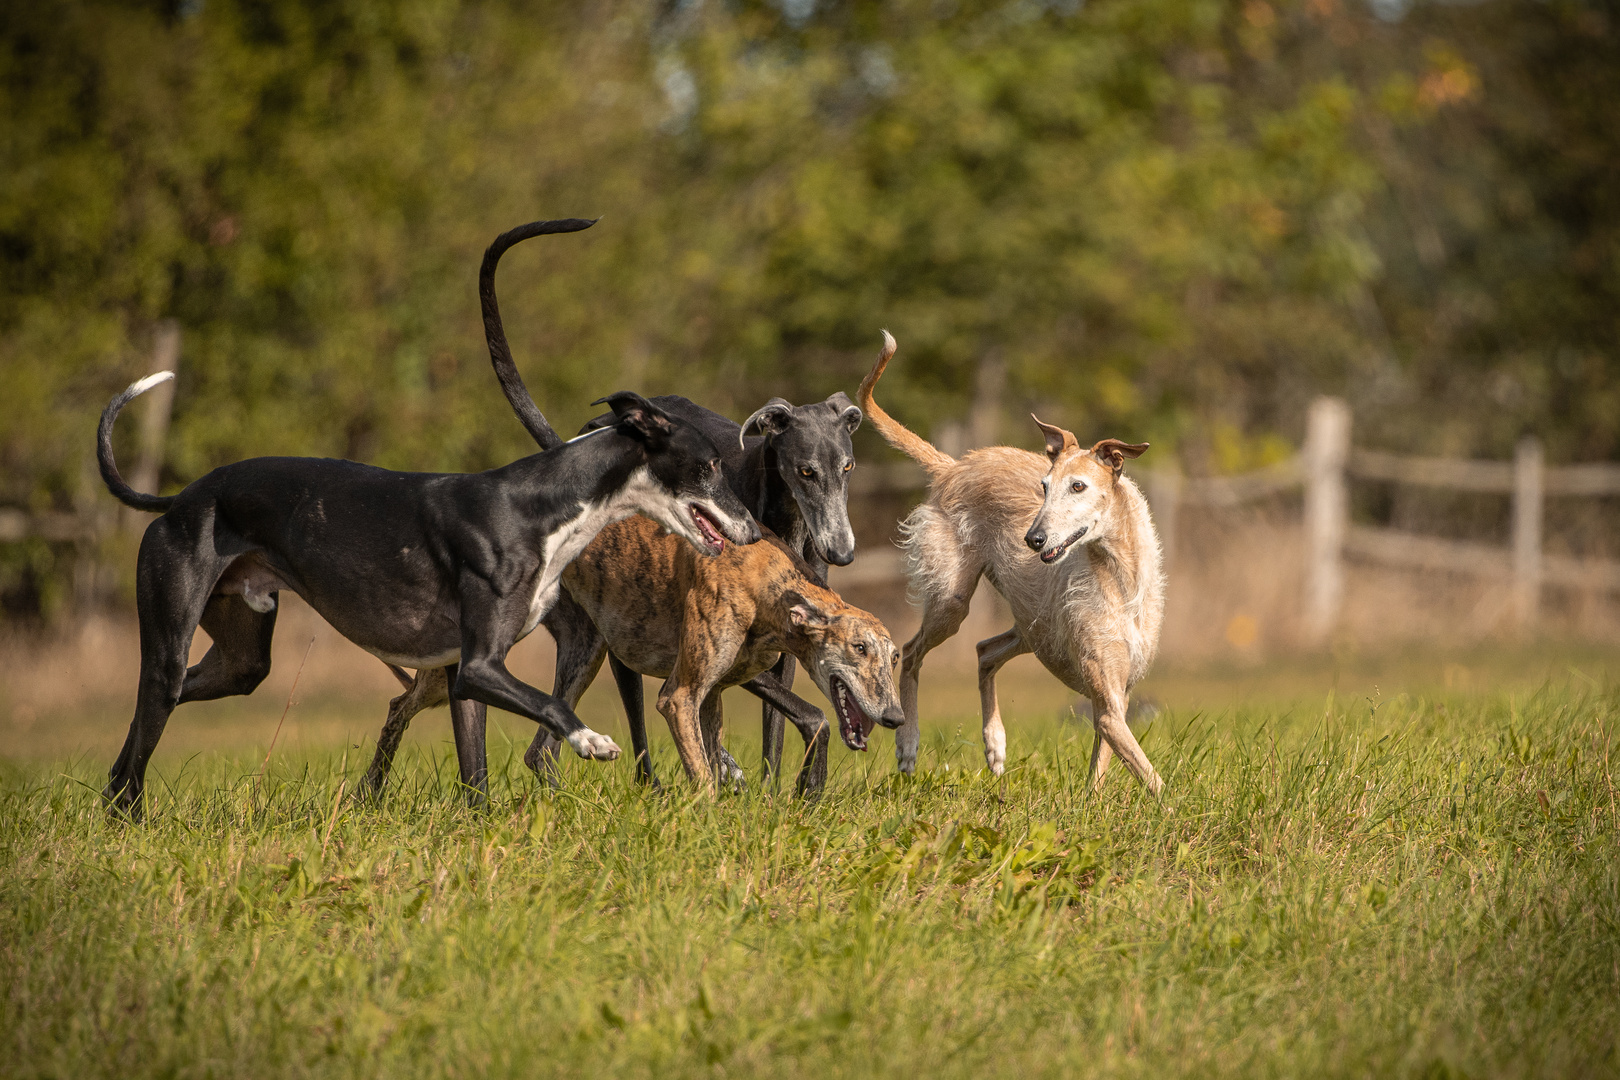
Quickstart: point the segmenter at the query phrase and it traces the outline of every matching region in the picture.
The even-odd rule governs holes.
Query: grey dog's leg
[[[644,686],[641,675],[628,667],[610,652],[609,663],[627,719],[636,763],[636,774],[639,781],[656,788],[660,786],[651,764],[649,743],[645,720]]]
[[[820,710],[791,691],[771,672],[761,674],[743,685],[746,690],[777,707],[798,729],[805,742],[805,750],[796,785],[797,794],[809,800],[819,797],[825,786],[828,764],[829,728],[824,715]]]
[[[784,721],[786,714],[765,699],[762,703],[762,757],[764,773],[764,784],[770,787],[778,787],[780,780],[780,766],[785,726]],[[769,673],[781,687],[792,687],[796,672],[796,659],[790,654],[784,652]]]

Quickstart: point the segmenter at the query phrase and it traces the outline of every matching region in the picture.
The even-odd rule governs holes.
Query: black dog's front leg
[[[527,616],[528,599],[496,594],[482,578],[464,572],[460,579],[462,648],[459,669],[451,685],[451,697],[503,709],[529,718],[569,744],[580,757],[612,761],[621,752],[613,740],[586,727],[564,701],[517,679],[507,668],[504,660]],[[466,764],[462,775],[469,775]]]
[[[771,672],[766,672],[743,684],[744,688],[788,717],[804,738],[806,746],[796,785],[798,794],[807,799],[818,798],[825,786],[828,768],[829,726],[822,711],[795,694]],[[777,749],[779,754],[781,740],[778,736]]]

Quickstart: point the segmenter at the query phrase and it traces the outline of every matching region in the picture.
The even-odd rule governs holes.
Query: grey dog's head
[[[819,556],[831,565],[846,566],[854,559],[855,541],[848,514],[848,475],[854,464],[851,436],[862,420],[862,411],[841,391],[820,403],[796,407],[782,398],[773,399],[745,420],[739,439],[761,434],[775,455],[777,472],[788,487],[804,518],[812,545]]]

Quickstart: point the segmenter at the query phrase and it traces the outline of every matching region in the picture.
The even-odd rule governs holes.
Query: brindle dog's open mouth
[[[830,681],[833,692],[833,705],[838,716],[840,735],[850,750],[863,751],[867,749],[866,737],[875,725],[875,721],[866,715],[852,692],[840,677],[834,675]]]
[[[1040,555],[1041,560],[1046,563],[1051,563],[1063,556],[1072,545],[1081,539],[1089,531],[1089,526],[1082,526],[1079,530],[1058,546]]]
[[[725,540],[718,526],[701,507],[694,503],[690,505],[690,514],[699,532],[707,546],[707,553],[716,557],[724,551]]]

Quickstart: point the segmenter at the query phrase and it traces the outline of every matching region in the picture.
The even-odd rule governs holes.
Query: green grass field
[[[1320,694],[1198,710],[1171,702],[1142,739],[1170,786],[1157,805],[1117,765],[1099,798],[1084,794],[1090,728],[1058,720],[1048,701],[1008,720],[1012,766],[1000,781],[983,772],[972,696],[928,726],[918,777],[896,779],[887,735],[864,757],[835,746],[829,795],[815,807],[756,792],[707,800],[676,786],[660,795],[635,788],[629,767],[569,763],[565,791],[540,790],[521,769],[521,743],[492,739],[493,809],[483,815],[460,807],[441,713],[423,715],[383,805],[356,809],[345,799],[370,750],[304,739],[260,769],[268,733],[161,763],[144,826],[107,823],[96,798],[109,760],[100,750],[52,759],[14,754],[0,768],[0,1072],[7,1076],[850,1075],[1592,1076],[1620,1074],[1620,829],[1612,767],[1620,687],[1575,671],[1511,689]],[[754,725],[734,715],[728,742],[747,766],[758,758]],[[658,767],[669,778],[678,766],[663,740]],[[381,712],[352,706],[364,731]]]

